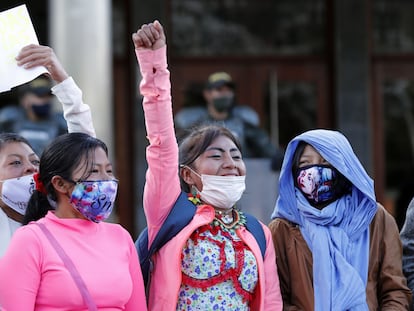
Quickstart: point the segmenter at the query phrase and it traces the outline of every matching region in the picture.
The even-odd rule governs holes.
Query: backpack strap
[[[174,205],[161,227],[149,248],[148,245],[148,230],[146,227],[140,234],[135,243],[136,248],[140,259],[141,269],[143,273],[144,283],[145,285],[149,284],[149,278],[152,268],[151,256],[182,230],[192,219],[196,211],[196,207],[192,202],[188,200],[188,196],[186,192],[181,192]]]
[[[253,216],[247,213],[243,212],[246,217],[246,229],[251,233],[252,233],[256,240],[260,248],[263,259],[264,259],[266,250],[266,239],[264,231],[262,226],[258,220]]]

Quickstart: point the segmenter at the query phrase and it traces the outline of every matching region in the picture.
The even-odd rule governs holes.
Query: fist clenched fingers
[[[133,40],[137,48],[141,47],[142,48],[148,48],[152,47],[153,43],[159,38],[159,34],[157,30],[154,27],[152,23],[150,24],[146,24],[141,27],[137,32],[133,34]]]
[[[151,42],[152,43],[156,41],[160,36],[158,30],[155,28],[153,23],[148,24],[144,25],[143,25],[140,30],[140,31],[142,34],[142,36],[148,38]]]
[[[157,20],[152,23],[142,25],[140,29],[135,33],[132,36],[133,41],[136,49],[141,49],[145,48],[152,49],[156,49],[160,47],[165,44],[165,36],[161,24]]]

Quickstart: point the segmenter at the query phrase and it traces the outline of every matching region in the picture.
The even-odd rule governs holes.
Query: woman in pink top
[[[103,222],[111,213],[116,195],[118,183],[112,172],[112,166],[108,159],[108,150],[103,142],[86,134],[80,133],[71,133],[57,137],[44,151],[40,160],[39,173],[35,174],[36,188],[29,202],[28,209],[42,214],[42,210],[49,210],[46,216],[18,229],[13,236],[5,255],[0,260],[0,309],[10,311],[35,310],[147,310],[142,277],[137,254],[131,236],[121,225]],[[56,203],[54,211],[49,211],[52,200]]]
[[[137,56],[142,76],[140,91],[144,97],[143,106],[145,115],[147,134],[150,144],[147,149],[148,168],[144,196],[144,207],[147,219],[149,244],[151,243],[182,191],[188,193],[188,197],[197,207],[192,220],[173,238],[164,245],[152,258],[154,263],[149,293],[149,310],[282,310],[282,302],[275,260],[275,253],[269,229],[262,224],[267,246],[263,257],[255,237],[246,228],[246,216],[234,207],[244,191],[246,170],[242,157],[239,143],[229,130],[218,126],[207,126],[194,131],[183,141],[178,149],[173,122],[169,75],[166,58],[166,42],[163,29],[159,21],[142,26],[133,36]]]

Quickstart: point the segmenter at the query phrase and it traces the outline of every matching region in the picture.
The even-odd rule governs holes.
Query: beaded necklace
[[[246,225],[246,218],[243,212],[240,211],[233,208],[229,211],[223,211],[215,210],[215,217],[212,223],[213,226],[218,226],[224,231],[229,233],[233,232],[242,226]],[[198,193],[196,194],[188,193],[188,198],[192,203],[196,205],[200,205],[201,203],[200,195]]]

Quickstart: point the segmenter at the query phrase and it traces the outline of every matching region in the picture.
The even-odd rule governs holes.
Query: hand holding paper
[[[30,44],[32,45],[25,46],[20,52],[16,59],[18,65],[28,69],[34,68],[38,66],[46,67],[51,76],[53,80],[59,83],[68,78],[68,75],[63,67],[59,61],[52,48],[46,46],[38,45]]]

